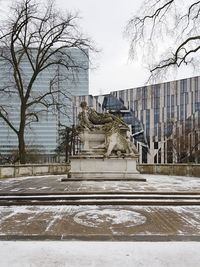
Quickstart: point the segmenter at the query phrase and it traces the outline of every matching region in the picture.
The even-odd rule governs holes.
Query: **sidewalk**
[[[160,267],[199,267],[200,257],[200,243],[196,242],[116,242],[53,242],[49,241],[37,242],[0,242],[0,249],[1,267],[39,267],[92,267],[139,267],[143,266]]]

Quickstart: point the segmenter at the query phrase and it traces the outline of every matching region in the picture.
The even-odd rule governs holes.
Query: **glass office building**
[[[43,71],[35,81],[32,93],[31,98],[38,97],[47,91],[48,91],[49,87],[53,83],[54,88],[56,87],[58,92],[56,97],[57,97],[58,102],[62,100],[63,95],[59,94],[59,90],[65,92],[68,98],[65,99],[66,105],[67,116],[62,112],[57,111],[54,106],[42,111],[40,110],[45,108],[40,106],[35,105],[34,112],[38,111],[39,121],[27,125],[25,137],[27,148],[34,148],[40,151],[44,156],[47,161],[52,160],[55,154],[55,150],[59,142],[59,129],[63,126],[71,126],[74,122],[74,111],[72,101],[73,96],[80,95],[87,95],[89,90],[88,75],[89,62],[87,52],[86,52],[73,48],[69,50],[70,55],[76,63],[80,64],[81,67],[72,72],[61,66],[56,68],[55,67],[51,67]],[[11,89],[13,85],[9,67],[2,63],[0,63],[0,89],[7,87],[13,94],[6,94],[0,91],[0,107],[4,107],[9,110],[9,119],[17,129],[19,126],[19,97],[16,90]],[[8,154],[15,150],[17,150],[18,144],[16,135],[10,127],[8,127],[4,121],[0,118],[0,154]],[[32,72],[31,67],[28,61],[24,60],[22,67],[24,82],[29,79]]]
[[[138,132],[139,134],[135,136],[140,154],[139,163],[169,163],[200,162],[200,88],[200,76],[190,78],[147,86],[111,92],[110,95],[100,96],[94,98],[101,104],[102,110],[118,111],[124,119],[132,128],[133,134]],[[119,101],[113,101],[114,98]],[[95,102],[94,109],[97,105]],[[92,100],[87,99],[92,103]]]

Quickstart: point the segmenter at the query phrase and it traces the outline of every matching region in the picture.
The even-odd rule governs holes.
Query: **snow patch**
[[[89,210],[80,212],[75,215],[74,217],[74,221],[79,224],[90,227],[101,227],[106,224],[112,224],[110,225],[119,224],[124,224],[124,227],[128,227],[133,226],[144,224],[146,221],[146,217],[137,212],[128,210],[123,210],[105,209],[101,210],[93,209],[94,210]]]

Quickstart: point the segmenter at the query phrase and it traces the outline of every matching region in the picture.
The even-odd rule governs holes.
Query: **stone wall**
[[[6,165],[0,166],[0,178],[8,178],[26,176],[48,175],[57,174],[66,174],[68,173],[70,169],[70,165],[68,164],[59,164],[53,163],[55,164],[40,164],[12,165]],[[138,164],[137,167],[138,171],[144,174],[155,174],[166,175],[185,176],[189,176],[200,177],[200,164]]]
[[[138,164],[137,167],[138,171],[144,174],[156,174],[165,175],[184,176],[189,176],[200,177],[200,164]]]
[[[44,175],[61,174],[65,174],[69,172],[70,166],[69,164],[59,164],[53,163],[55,164],[36,164],[16,165],[6,165],[0,166],[0,178],[8,178],[26,176],[31,176]]]

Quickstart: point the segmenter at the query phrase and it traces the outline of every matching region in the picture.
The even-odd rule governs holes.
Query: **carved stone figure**
[[[79,119],[79,123],[78,128],[80,132],[81,141],[84,143],[84,149],[88,151],[94,149],[100,149],[104,148],[105,151],[104,156],[109,157],[114,153],[119,157],[132,156],[136,156],[138,153],[136,148],[130,140],[127,135],[127,131],[129,131],[128,125],[121,119],[111,114],[107,113],[98,113],[93,109],[88,107],[86,101],[81,103],[82,112],[80,112],[78,117]],[[97,140],[99,135],[104,136],[104,142],[96,146],[90,146],[90,139],[94,138],[95,132]]]
[[[99,125],[103,125],[106,123],[117,121],[118,123],[124,125],[125,127],[129,127],[124,123],[124,121],[117,117],[109,113],[99,113],[97,112],[93,109],[88,107],[86,102],[81,102],[80,107],[81,105],[82,111],[83,112],[80,112],[78,116],[79,120],[79,126],[82,128],[84,128],[92,130],[95,128],[101,128],[97,126]]]
[[[105,157],[109,157],[110,156],[112,152],[117,152],[115,153],[119,156],[123,155],[120,153],[125,153],[126,156],[135,156],[138,154],[137,150],[135,146],[130,140],[128,137],[129,136],[124,136],[122,133],[123,130],[126,130],[127,132],[127,128],[123,129],[123,128],[120,129],[118,124],[117,122],[113,122],[113,123],[104,124],[103,129],[105,132],[105,137],[106,135],[105,142],[105,146],[106,150]]]

